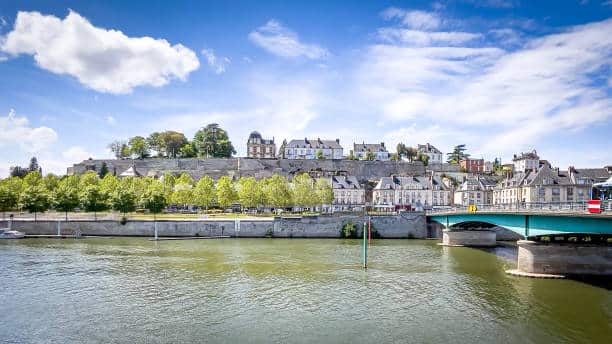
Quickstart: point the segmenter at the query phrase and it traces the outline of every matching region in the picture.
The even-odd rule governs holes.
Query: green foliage
[[[54,208],[58,211],[62,211],[66,213],[66,221],[67,219],[67,212],[72,211],[79,206],[80,202],[78,191],[76,187],[66,178],[61,181],[57,187],[52,193],[52,201]]]
[[[215,158],[228,158],[235,154],[236,152],[232,144],[226,131],[217,124],[213,123],[202,128],[195,133],[193,141],[198,151],[199,155],[208,158],[212,157]]]
[[[283,208],[292,205],[292,194],[290,186],[288,180],[284,177],[276,174],[271,177],[265,182],[264,191],[265,196],[267,204],[273,207],[278,208]]]
[[[343,224],[340,230],[340,237],[343,238],[357,238],[357,229],[355,224],[354,224],[350,221],[346,222],[348,223]]]
[[[125,214],[126,213],[135,211],[136,202],[136,198],[132,190],[127,189],[122,187],[118,187],[111,195],[110,202],[113,209],[120,212]]]
[[[102,162],[99,173],[99,178],[103,178],[109,173],[107,164],[105,163],[107,162]]]
[[[48,174],[42,178],[42,182],[47,190],[54,190],[58,185],[60,180],[56,175],[50,173]]]
[[[204,207],[207,209],[211,206],[216,202],[216,191],[214,181],[209,176],[205,176],[200,179],[193,190],[192,194],[193,198],[193,203],[200,207]]]
[[[186,205],[193,203],[193,193],[192,187],[190,184],[182,182],[177,182],[174,187],[171,197],[171,202],[175,204]]]
[[[15,209],[18,205],[21,188],[21,184],[19,178],[13,177],[8,179],[0,180],[0,211],[3,212],[9,211]],[[15,183],[11,180],[16,178],[19,182],[19,187],[14,187],[16,186],[11,184]]]
[[[100,188],[100,192],[105,193],[109,195],[117,188],[119,184],[119,180],[116,177],[109,173],[103,178],[102,179],[99,184]]]
[[[163,185],[160,181],[155,181],[148,185],[147,189],[142,196],[140,200],[142,206],[150,212],[154,214],[158,214],[167,206],[167,202],[166,198],[164,194]]]
[[[237,193],[238,199],[242,207],[252,208],[256,207],[261,204],[261,192],[260,186],[257,182],[254,177],[249,177],[245,178],[241,178],[238,182],[238,188]]]
[[[366,154],[365,159],[371,161],[375,160],[376,157],[374,153],[370,151],[369,150]]]
[[[90,185],[97,185],[100,181],[99,177],[96,172],[92,171],[87,171],[87,172],[81,175],[80,177],[75,175],[74,177],[76,177],[78,182],[78,186],[80,189],[84,189],[86,187]]]
[[[161,157],[165,156],[164,142],[163,141],[160,133],[158,132],[154,132],[149,135],[145,140],[148,148],[157,152],[157,156]]]
[[[316,158],[320,160],[325,159],[324,155],[322,151],[323,150],[318,149],[320,150],[317,150],[316,154]]]
[[[418,159],[423,162],[424,165],[427,166],[429,161],[429,156],[425,154],[419,154]]]
[[[180,148],[179,154],[181,158],[193,158],[197,156],[197,150],[194,143],[190,142],[191,143],[187,143]]]
[[[315,188],[318,204],[333,205],[334,195],[332,186],[329,180],[325,178],[321,178],[316,181]]]
[[[415,148],[407,146],[403,143],[399,143],[396,148],[398,156],[398,160],[402,155],[406,157],[409,161],[413,161],[417,158],[418,154],[418,152]]]
[[[447,154],[447,161],[448,163],[457,164],[462,160],[469,157],[470,155],[465,153],[466,149],[465,144],[461,144],[454,147],[452,152],[448,153]]]
[[[48,210],[51,204],[51,198],[44,185],[40,184],[30,185],[26,187],[21,195],[20,201],[22,208],[26,210],[31,213],[35,213],[42,212]]]
[[[188,141],[183,133],[181,133],[174,131],[166,131],[161,133],[160,134],[160,138],[163,144],[163,148],[166,153],[167,157],[176,158],[180,152],[180,148],[184,146]]]
[[[357,160],[356,156],[354,155],[354,151],[352,150],[350,150],[349,155],[347,157],[348,160]]]
[[[131,155],[135,155],[138,159],[144,159],[150,155],[149,148],[144,137],[140,136],[135,136],[130,138],[128,142],[129,151]]]
[[[216,193],[218,204],[223,208],[227,207],[231,205],[237,201],[237,195],[236,191],[232,182],[228,176],[222,176],[218,181],[216,188]]]
[[[309,207],[316,205],[318,202],[317,196],[314,190],[314,181],[307,173],[303,173],[298,175],[293,178],[293,203],[298,206]]]
[[[42,179],[41,174],[37,171],[32,171],[25,175],[23,179],[23,182],[26,187],[38,185],[42,183]]]
[[[102,211],[108,209],[109,205],[109,194],[104,187],[97,185],[88,185],[80,192],[79,196],[81,205],[85,211],[96,212]]]
[[[129,148],[125,142],[117,140],[112,142],[108,145],[108,147],[114,154],[117,160],[118,159],[122,159],[126,158],[130,155],[130,151]]]

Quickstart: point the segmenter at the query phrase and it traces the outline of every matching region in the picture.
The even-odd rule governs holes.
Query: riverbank
[[[222,219],[161,220],[157,221],[145,220],[134,220],[120,221],[104,220],[94,221],[90,220],[48,221],[16,220],[12,222],[12,228],[30,235],[138,236],[153,236],[156,225],[159,237],[190,237],[219,236],[260,238],[265,237],[292,238],[339,238],[341,226],[349,222],[355,224],[359,235],[368,217],[361,215],[316,215],[266,218]],[[395,215],[372,216],[372,225],[380,238],[417,238],[421,239],[437,236],[427,227],[425,214],[418,212]],[[8,227],[7,221],[0,221],[0,227]]]

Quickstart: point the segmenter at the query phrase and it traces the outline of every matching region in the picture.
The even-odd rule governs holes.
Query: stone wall
[[[355,223],[361,231],[363,222],[367,221],[366,217],[354,215],[327,216],[277,217],[272,220],[204,220],[182,221],[157,221],[158,235],[171,237],[192,236],[219,236],[244,237],[264,237],[323,238],[339,238],[341,226],[348,221]],[[84,235],[119,236],[154,236],[154,221],[138,221],[127,221],[124,225],[116,221],[13,221],[12,228],[32,235],[57,235],[59,222],[61,235],[73,235],[77,233]],[[372,216],[372,223],[382,238],[425,238],[427,234],[425,216],[421,213],[410,213],[393,216]],[[7,221],[0,221],[0,227],[8,227]]]
[[[580,275],[612,275],[612,245],[604,246],[579,244],[537,243],[533,241],[521,240],[518,243],[518,259],[517,270],[521,272],[541,274]]]
[[[305,160],[271,159],[231,158],[227,159],[154,159],[132,160],[86,160],[67,169],[69,174],[74,173],[80,174],[93,169],[98,171],[105,162],[110,173],[120,174],[133,165],[138,173],[144,176],[167,172],[175,174],[188,173],[195,179],[199,179],[204,175],[210,175],[214,180],[224,175],[233,177],[248,176],[253,176],[257,178],[268,177],[274,174],[279,174],[289,177],[302,172],[309,172],[324,175],[344,174],[355,176],[361,181],[376,180],[381,177],[395,175],[424,175],[426,170],[422,162],[386,161],[329,160]],[[447,164],[436,164],[427,168],[436,171],[456,170],[456,166]]]

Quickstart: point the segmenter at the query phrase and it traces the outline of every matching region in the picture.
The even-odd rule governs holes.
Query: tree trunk
[[[94,221],[97,221],[97,214],[95,210],[94,213]]]
[[[36,223],[37,219],[37,214],[38,213],[34,212],[34,216],[35,218],[34,220]]]

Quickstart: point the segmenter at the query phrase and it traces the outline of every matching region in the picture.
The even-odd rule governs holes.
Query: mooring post
[[[370,244],[371,240],[371,216],[369,216],[368,219],[368,244]]]
[[[367,249],[366,230],[366,224],[364,221],[363,230],[363,268],[366,269],[367,269]]]

